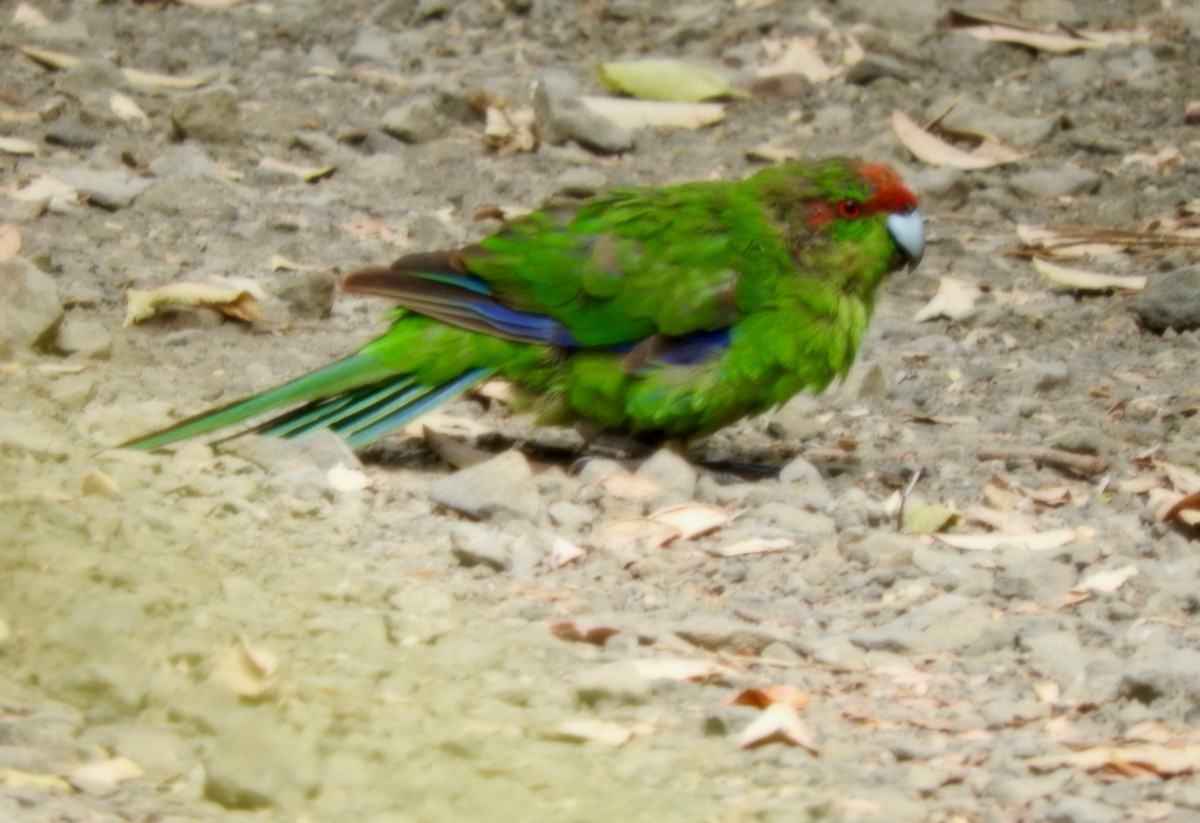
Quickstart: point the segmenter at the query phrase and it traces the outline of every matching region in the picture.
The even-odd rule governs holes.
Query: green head
[[[776,221],[796,268],[820,278],[826,284],[869,300],[882,278],[903,266],[916,266],[924,252],[924,227],[916,199],[894,170],[883,164],[868,164],[852,158],[829,158],[813,163],[797,162],[767,169],[746,180],[772,219]]]

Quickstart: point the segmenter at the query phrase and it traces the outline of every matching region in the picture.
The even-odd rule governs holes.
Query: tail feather
[[[386,412],[374,414],[358,423],[352,432],[337,429],[351,448],[360,448],[411,422],[437,407],[453,399],[472,386],[488,378],[494,373],[494,369],[477,368],[467,371],[455,379],[405,401],[403,405],[393,404]]]
[[[267,421],[254,430],[273,436],[292,437],[321,428],[330,428],[342,435],[353,448],[364,446],[449,400],[492,374],[493,369],[471,369],[441,385],[431,386],[417,383],[411,375],[397,373],[370,354],[356,354],[281,385],[186,419],[168,428],[121,444],[125,449],[150,450],[181,440],[210,432],[284,409],[299,406]]]

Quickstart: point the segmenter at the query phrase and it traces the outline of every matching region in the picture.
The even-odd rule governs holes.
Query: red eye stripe
[[[860,174],[874,188],[874,194],[865,204],[867,211],[874,213],[901,213],[917,207],[917,199],[910,190],[905,187],[898,174],[888,166],[880,164],[871,164],[860,167]]]

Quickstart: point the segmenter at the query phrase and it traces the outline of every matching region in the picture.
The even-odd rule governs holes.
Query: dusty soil
[[[3,282],[50,282],[50,316],[0,353],[0,816],[7,820],[525,820],[1200,821],[1200,646],[1197,529],[1156,517],[1163,505],[1200,487],[1200,334],[1143,328],[1133,291],[1084,293],[1053,289],[1021,255],[1017,224],[1063,223],[1134,231],[1186,217],[1200,185],[1200,134],[1184,113],[1200,95],[1200,14],[1180,3],[1051,0],[992,4],[998,14],[1130,35],[1102,49],[1060,54],[981,40],[939,24],[944,3],[736,3],[267,1],[212,11],[165,3],[38,1],[45,24],[6,4],[0,130],[3,144],[0,217],[22,240]],[[456,473],[411,432],[355,457],[327,437],[293,444],[249,438],[146,455],[109,448],[126,438],[334,359],[379,331],[386,305],[333,295],[339,271],[481,236],[499,225],[492,214],[582,189],[742,176],[756,167],[746,153],[766,144],[808,156],[847,152],[896,165],[920,194],[930,233],[925,263],[887,283],[859,362],[846,385],[692,444],[689,456],[785,466],[780,477],[748,478],[697,467],[669,450],[638,460],[543,464],[547,446],[578,447],[571,433],[538,431],[491,398],[464,399],[431,424],[480,449],[529,448]],[[505,154],[486,144],[480,100],[531,106],[533,81],[549,74],[599,94],[598,62],[646,55],[689,58],[747,77],[764,58],[762,39],[814,35],[831,66],[860,45],[866,60],[825,82],[778,82],[772,95],[730,102],[725,122],[697,131],[638,130],[634,150],[610,156],[569,144]],[[955,115],[1023,153],[1013,164],[962,172],[917,162],[890,128],[896,108],[925,123],[959,100]],[[122,327],[128,289],[215,278],[262,290],[265,322],[243,324],[200,310]],[[1102,249],[1072,266],[1147,279],[1167,292],[1197,260],[1194,244]],[[45,291],[12,288],[2,324],[13,331],[46,310]],[[971,305],[917,321],[946,276],[967,282]],[[122,69],[203,80],[197,89],[149,87]],[[48,69],[15,47],[31,46],[84,58],[72,67]],[[660,522],[671,508],[715,527],[681,536]],[[267,160],[334,171],[309,182]],[[75,192],[29,194],[51,177]]]

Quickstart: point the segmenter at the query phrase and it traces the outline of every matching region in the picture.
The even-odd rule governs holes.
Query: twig
[[[1051,448],[1013,448],[1009,449],[983,449],[977,452],[978,460],[1029,461],[1071,471],[1086,476],[1098,475],[1108,470],[1109,462],[1098,457],[1079,454]]]
[[[915,487],[922,475],[922,470],[918,468],[913,473],[906,487],[900,494],[900,504],[897,509],[896,520],[896,532],[902,532],[904,523],[904,512],[907,499]]]

